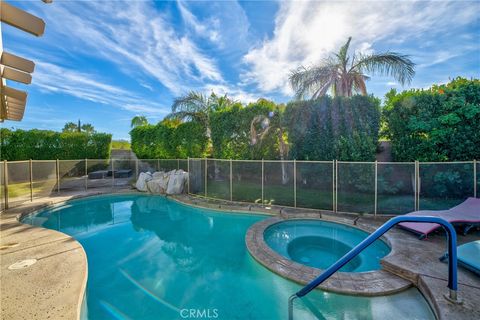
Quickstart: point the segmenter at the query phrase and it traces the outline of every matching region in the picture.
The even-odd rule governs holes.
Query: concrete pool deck
[[[0,290],[1,319],[79,319],[88,274],[86,254],[80,244],[72,237],[56,231],[23,224],[18,221],[19,217],[49,205],[60,203],[75,198],[112,193],[110,187],[103,190],[98,189],[88,192],[74,192],[35,200],[22,206],[7,210],[0,215],[0,270],[1,286]],[[447,264],[439,262],[438,258],[445,250],[445,242],[443,234],[433,234],[427,241],[420,241],[414,235],[400,229],[396,229],[389,232],[405,245],[395,247],[396,254],[385,258],[382,262],[385,272],[389,272],[401,278],[402,283],[409,281],[419,288],[429,302],[439,319],[480,319],[480,277],[459,267],[459,297],[464,300],[462,305],[454,305],[442,297],[447,291]],[[224,211],[261,213],[276,215],[281,219],[293,218],[300,213],[318,218],[339,219],[347,223],[353,223],[355,216],[341,215],[315,210],[274,207],[265,208],[258,205],[214,200],[182,195],[173,199],[192,205]],[[385,219],[380,218],[362,217],[359,222],[362,227],[373,229],[382,224]],[[12,271],[8,269],[13,263],[27,259],[36,259],[37,263],[27,268]],[[459,244],[480,239],[480,230],[466,236],[459,236]],[[117,189],[113,194],[137,192],[130,189]]]

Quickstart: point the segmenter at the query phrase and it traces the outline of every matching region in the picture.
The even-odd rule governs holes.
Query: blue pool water
[[[75,237],[84,247],[88,257],[89,273],[87,289],[87,311],[83,314],[83,318],[96,319],[285,319],[287,315],[287,300],[290,295],[300,289],[299,285],[280,277],[261,266],[248,254],[244,239],[246,231],[252,224],[265,218],[261,216],[224,213],[190,207],[158,196],[138,195],[111,195],[72,201],[65,205],[42,211],[35,215],[25,218],[22,222],[62,231]],[[310,309],[305,301],[300,300],[295,305],[295,319],[314,319],[313,312],[326,319],[386,319],[394,314],[396,319],[434,319],[433,314],[421,294],[414,288],[398,294],[376,298],[348,296],[323,292],[318,290],[309,295]]]
[[[315,220],[301,219],[280,222],[272,225],[265,230],[264,235],[265,242],[274,250],[283,256],[296,262],[320,269],[326,269],[348,252],[369,235],[369,234],[357,228],[337,223]],[[377,240],[341,269],[342,272],[363,272],[381,269],[380,260],[390,252],[390,247],[383,241]]]

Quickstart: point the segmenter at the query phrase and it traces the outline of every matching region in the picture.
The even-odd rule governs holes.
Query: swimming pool
[[[225,213],[191,207],[159,196],[139,195],[109,195],[71,201],[64,205],[43,210],[32,216],[26,217],[23,222],[61,231],[75,237],[84,247],[88,257],[89,273],[87,288],[87,310],[82,317],[92,319],[285,319],[287,315],[287,298],[301,287],[267,270],[250,256],[245,245],[245,232],[251,225],[266,217],[258,215]],[[393,314],[399,319],[434,319],[431,309],[417,289],[410,289],[397,294],[381,297],[357,297],[324,292],[317,290],[308,296],[311,308],[326,319],[384,319]],[[295,305],[295,319],[313,319],[312,310],[301,301]]]
[[[274,250],[284,257],[305,265],[321,269],[326,269],[347,253],[368,236],[369,234],[357,228],[337,223],[325,221],[308,219],[294,219],[296,220],[283,221],[272,225],[267,228],[264,233],[265,242]],[[377,240],[341,269],[342,272],[363,272],[381,269],[380,260],[390,252],[390,247],[383,241]]]

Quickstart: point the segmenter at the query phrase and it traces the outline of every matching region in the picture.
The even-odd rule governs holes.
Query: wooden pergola
[[[7,120],[21,121],[24,115],[27,98],[27,92],[13,88],[7,85],[7,81],[13,81],[24,84],[30,84],[32,80],[32,76],[35,66],[34,62],[3,50],[2,36],[0,23],[0,118],[0,122]],[[0,20],[1,22],[38,37],[43,35],[45,28],[45,24],[43,20],[14,6],[11,5],[3,0],[0,0]],[[51,3],[53,0],[41,0],[46,3]]]

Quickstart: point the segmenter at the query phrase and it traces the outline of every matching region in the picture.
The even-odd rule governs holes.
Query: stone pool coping
[[[98,195],[135,194],[145,194],[129,188],[112,191],[110,187],[86,192],[82,191],[34,200],[34,202],[7,210],[0,214],[0,272],[2,289],[0,293],[1,318],[14,319],[79,319],[86,290],[86,283],[88,275],[87,257],[82,247],[75,239],[58,231],[22,224],[18,218],[49,206],[62,204],[70,200]],[[447,265],[436,260],[444,251],[445,245],[443,236],[432,235],[427,241],[419,241],[413,234],[397,229],[392,229],[386,240],[393,236],[405,243],[397,249],[398,255],[388,256],[381,261],[386,271],[391,272],[413,283],[422,293],[429,303],[438,319],[480,319],[480,278],[459,267],[459,296],[465,302],[461,305],[454,305],[442,297],[446,290]],[[208,199],[189,195],[181,195],[170,198],[183,203],[204,208],[228,212],[278,215],[283,218],[291,218],[300,213],[306,213],[313,217],[328,219],[335,214],[329,211],[287,208],[276,206],[264,207],[260,205]],[[388,218],[380,216],[376,218],[365,216],[357,223],[362,227],[375,229]],[[14,262],[26,258],[37,258],[38,262],[29,268],[13,271],[7,267]],[[356,215],[348,215],[336,213],[334,218],[352,225]],[[477,235],[459,236],[459,244],[480,239],[480,231]],[[13,243],[17,245],[7,246]]]
[[[283,221],[302,220],[320,220],[318,216],[314,217],[310,214],[297,214],[294,218],[286,219],[279,217],[273,217],[256,223],[249,228],[246,235],[246,245],[251,255],[260,263],[270,270],[282,276],[300,284],[305,285],[315,279],[323,270],[298,263],[282,256],[271,248],[264,240],[264,231],[271,226]],[[337,272],[319,286],[322,290],[339,293],[352,295],[373,296],[388,295],[408,289],[412,286],[411,282],[384,270],[377,270],[365,272]],[[363,231],[370,233],[373,231],[366,228],[358,226],[354,226],[338,219],[323,217],[322,221],[327,221],[358,228]],[[382,239],[392,248],[388,256],[394,254],[394,248],[395,244],[386,234]]]

